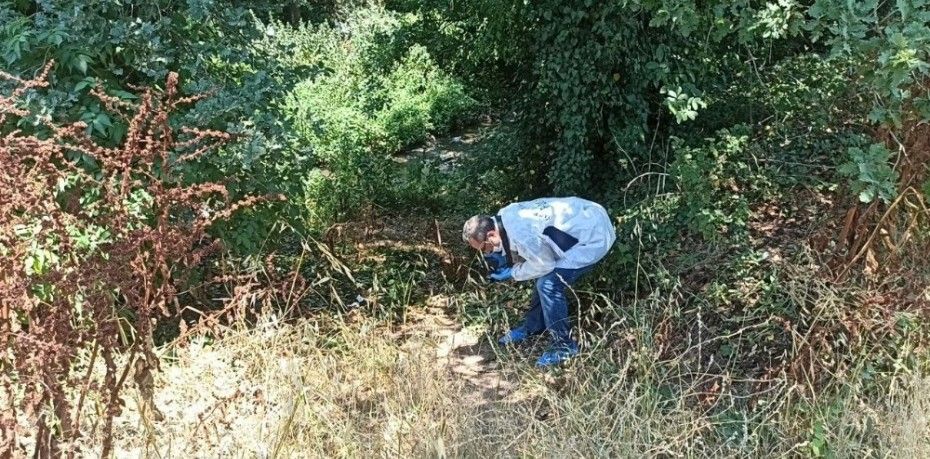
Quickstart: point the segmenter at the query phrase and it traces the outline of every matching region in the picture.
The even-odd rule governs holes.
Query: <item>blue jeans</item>
[[[572,342],[570,335],[571,328],[568,316],[568,302],[566,296],[566,288],[572,285],[584,274],[592,270],[593,264],[577,269],[557,268],[551,272],[537,279],[529,310],[526,315],[521,325],[529,335],[540,333],[545,330],[549,330],[554,345],[567,344]]]

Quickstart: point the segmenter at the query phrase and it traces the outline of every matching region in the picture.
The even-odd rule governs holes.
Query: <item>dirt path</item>
[[[463,327],[445,311],[439,308],[427,308],[415,314],[413,323],[402,333],[408,337],[420,336],[428,339],[408,339],[406,347],[434,346],[436,364],[444,368],[448,377],[456,381],[466,381],[468,403],[476,407],[490,402],[503,400],[516,393],[518,387],[513,378],[505,374],[498,359],[498,355],[488,336],[473,329]]]
[[[418,311],[412,328],[404,333],[428,337],[428,342],[435,343],[436,363],[446,368],[449,379],[467,382],[468,391],[468,402],[477,407],[491,402],[518,399],[518,376],[512,371],[507,371],[511,363],[499,361],[501,350],[492,342],[497,337],[490,337],[476,329],[463,327],[450,310],[439,306],[429,306],[446,303],[441,297],[425,301],[428,306]],[[485,134],[484,130],[492,128],[502,122],[487,117],[478,124],[450,136],[433,139],[422,146],[407,151],[399,162],[410,160],[439,159],[438,167],[444,172],[452,171],[458,166],[463,157],[480,144]],[[512,355],[513,350],[506,350],[503,355]],[[422,341],[410,339],[409,343],[417,343]],[[535,346],[531,352],[539,351]]]

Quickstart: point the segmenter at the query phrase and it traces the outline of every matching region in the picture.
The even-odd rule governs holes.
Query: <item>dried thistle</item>
[[[204,213],[208,201],[215,197],[228,204],[228,193],[221,183],[182,186],[175,170],[179,163],[197,158],[232,140],[231,134],[183,127],[179,133],[190,138],[181,142],[168,121],[172,110],[201,96],[179,97],[177,73],[168,75],[164,93],[144,88],[136,105],[114,98],[95,88],[92,92],[107,108],[128,120],[129,128],[121,147],[102,147],[86,134],[86,123],[46,123],[52,136],[42,138],[16,130],[0,138],[0,279],[0,387],[9,399],[0,416],[0,456],[22,455],[19,436],[35,435],[37,456],[75,455],[74,442],[81,434],[80,413],[88,392],[95,391],[103,401],[102,456],[112,453],[112,424],[121,409],[120,391],[131,374],[141,387],[150,387],[150,375],[157,365],[152,343],[153,321],[159,316],[176,316],[177,273],[194,266],[219,246],[204,234],[211,223],[260,198],[252,198]],[[36,78],[24,79],[0,72],[0,77],[17,85],[9,95],[0,95],[0,123],[7,123],[30,114],[17,104],[26,90],[46,87],[50,62]],[[98,381],[91,370],[76,371],[77,355],[89,349],[92,363],[101,358],[107,371]],[[90,156],[101,166],[99,171],[87,171],[68,158],[75,152]],[[35,427],[30,433],[18,431],[16,418],[26,416]],[[122,367],[117,364],[117,352],[130,356]],[[128,324],[134,338],[124,342]],[[97,241],[88,245],[88,234],[96,235]]]

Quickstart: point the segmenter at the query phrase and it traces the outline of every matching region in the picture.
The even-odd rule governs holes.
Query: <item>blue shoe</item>
[[[537,367],[546,367],[559,364],[578,354],[579,351],[577,343],[572,342],[567,344],[562,344],[552,347],[543,354],[536,362]]]
[[[498,343],[502,346],[516,344],[523,341],[527,339],[531,335],[522,327],[518,327],[511,330],[505,335],[498,339]]]

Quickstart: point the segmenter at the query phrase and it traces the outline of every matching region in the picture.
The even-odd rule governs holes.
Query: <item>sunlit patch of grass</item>
[[[777,385],[755,407],[748,407],[738,393],[682,379],[645,343],[619,353],[606,342],[590,341],[581,356],[560,368],[542,371],[532,365],[545,338],[533,345],[504,349],[485,343],[495,376],[512,388],[502,395],[477,386],[452,370],[447,361],[436,357],[436,340],[422,334],[401,338],[382,322],[362,320],[350,325],[337,321],[302,319],[288,324],[268,316],[252,327],[235,329],[213,342],[195,338],[188,346],[172,349],[175,357],[157,378],[157,404],[165,419],[143,421],[132,398],[118,424],[117,444],[121,453],[154,457],[179,453],[207,457],[222,455],[256,455],[264,457],[334,457],[385,456],[393,457],[612,456],[616,457],[806,455],[829,451],[857,456],[905,453],[909,457],[925,457],[930,451],[927,436],[930,395],[926,379],[914,375],[883,401],[854,397],[808,399],[809,410],[799,409],[796,387]]]

